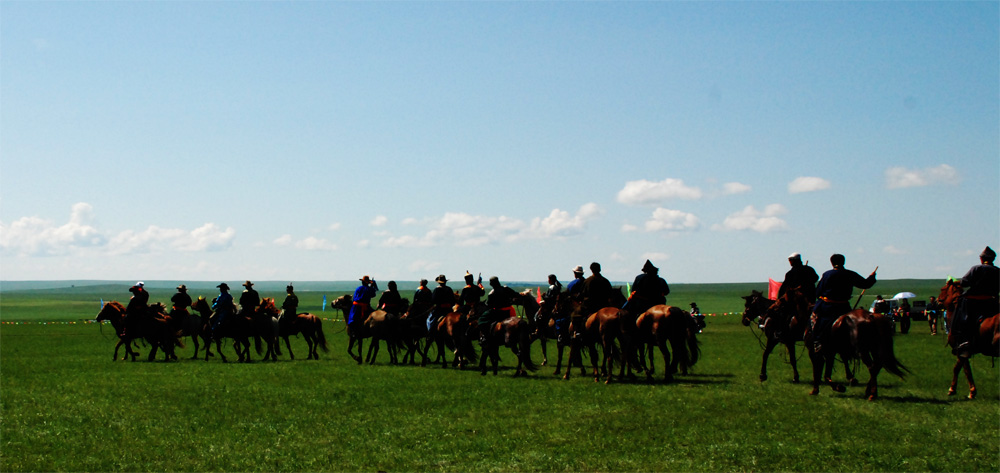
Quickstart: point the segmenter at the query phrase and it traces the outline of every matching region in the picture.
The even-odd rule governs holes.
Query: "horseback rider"
[[[278,319],[280,327],[290,327],[296,319],[297,309],[299,302],[297,295],[295,294],[293,285],[290,282],[286,287],[286,297],[283,302],[281,307],[282,309]]]
[[[416,316],[421,316],[433,306],[432,297],[432,291],[426,287],[429,282],[425,279],[421,279],[418,288],[414,291],[413,302],[410,308],[410,312]]]
[[[816,289],[818,297],[811,320],[811,328],[814,352],[820,354],[829,334],[829,330],[835,319],[853,310],[850,303],[853,288],[869,289],[876,283],[876,274],[874,270],[866,279],[853,271],[844,268],[845,256],[838,254],[833,254],[830,259],[833,268],[824,273]]]
[[[629,297],[625,304],[622,308],[634,316],[641,314],[650,308],[656,305],[661,305],[666,303],[666,297],[670,292],[669,286],[663,278],[658,276],[658,269],[647,259],[639,275],[634,279]]]
[[[188,315],[188,307],[190,307],[193,301],[191,297],[187,292],[186,285],[182,284],[176,288],[178,292],[172,296],[171,300],[172,306],[171,316],[180,315]]]
[[[439,284],[432,292],[431,297],[432,309],[427,320],[427,327],[429,334],[435,333],[438,321],[450,312],[455,302],[455,292],[446,284],[447,280],[445,275],[441,274],[434,280]]]
[[[781,297],[784,293],[797,287],[810,304],[816,303],[816,289],[815,285],[819,278],[815,270],[810,265],[803,264],[800,253],[792,253],[788,258],[791,269],[785,273],[785,277],[778,291],[777,297]]]
[[[517,315],[513,305],[518,293],[509,287],[501,284],[497,276],[492,276],[489,281],[489,284],[492,288],[487,297],[486,305],[487,309],[479,318],[478,322],[481,340],[494,330],[496,323],[518,316]],[[483,329],[489,327],[488,331]]]
[[[348,316],[347,327],[353,331],[366,321],[367,314],[371,312],[370,300],[377,294],[378,286],[376,281],[365,274],[359,281],[362,283],[356,288],[352,299],[353,303]]]
[[[592,275],[583,282],[583,287],[581,293],[582,300],[581,311],[581,315],[588,316],[601,309],[611,305],[612,293],[613,289],[609,280],[604,277],[601,273],[601,265],[594,261],[590,266]]]
[[[215,313],[215,319],[212,325],[213,332],[217,330],[234,312],[234,300],[232,296],[229,292],[230,289],[227,283],[224,282],[216,287],[220,289],[220,293],[213,302],[212,309]]]
[[[697,325],[698,329],[698,333],[702,333],[704,328],[706,328],[705,315],[701,313],[700,309],[694,301],[690,305],[691,309],[690,314],[694,319]]]
[[[973,348],[974,336],[978,332],[982,319],[996,315],[1000,310],[1000,295],[1000,268],[994,265],[996,254],[988,245],[980,255],[980,264],[974,266],[962,277],[961,282],[962,287],[969,287],[963,294],[952,321],[951,332],[955,342],[953,352],[956,356],[969,357]]]
[[[149,299],[149,294],[144,288],[144,283],[140,281],[128,289],[133,294],[130,299],[126,307],[125,315],[133,315],[141,317],[149,317],[148,303]]]
[[[567,293],[572,297],[579,298],[580,295],[583,289],[583,284],[585,280],[583,276],[584,271],[581,265],[578,265],[572,270],[574,278],[570,281],[566,287]]]
[[[382,293],[378,302],[378,308],[388,313],[399,316],[403,310],[405,310],[404,304],[401,296],[397,289],[397,285],[395,281],[389,281],[387,285],[387,290]]]
[[[241,314],[248,317],[255,315],[257,309],[261,302],[260,297],[257,291],[253,289],[253,283],[249,280],[242,284],[246,288],[242,293],[239,302]]]
[[[481,273],[477,281],[473,283],[473,275],[467,271],[464,277],[466,285],[462,290],[459,296],[460,311],[466,313],[469,317],[473,317],[481,313],[484,309],[481,300],[485,293],[484,289],[481,283]]]

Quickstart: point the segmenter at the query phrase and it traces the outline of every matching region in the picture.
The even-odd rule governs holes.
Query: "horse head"
[[[958,300],[962,293],[961,281],[953,279],[949,279],[941,289],[937,299],[949,312],[953,312]]]
[[[191,308],[199,313],[200,315],[205,316],[211,315],[212,310],[210,305],[204,296],[199,296],[197,300],[192,303]]]
[[[123,318],[125,311],[124,306],[116,301],[111,301],[104,304],[95,319],[95,321],[100,322],[106,320],[116,323]]]
[[[274,298],[265,297],[261,301],[261,303],[258,307],[258,312],[271,317],[278,317],[279,311],[276,306]]]
[[[745,326],[749,326],[751,322],[759,317],[763,316],[774,301],[765,298],[760,291],[753,290],[749,296],[745,296],[741,297],[745,300],[745,306],[741,322]]]

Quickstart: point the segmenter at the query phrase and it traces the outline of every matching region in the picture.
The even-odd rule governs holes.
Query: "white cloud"
[[[884,246],[883,251],[889,254],[900,255],[905,254],[908,252],[906,251],[898,248],[893,245],[889,245],[885,247]]]
[[[584,205],[574,214],[556,208],[545,217],[536,217],[529,222],[505,216],[492,216],[474,215],[458,212],[448,212],[439,218],[426,219],[422,221],[407,219],[406,224],[412,226],[424,225],[429,228],[423,236],[406,235],[398,236],[387,236],[381,244],[390,247],[428,247],[441,245],[476,246],[527,239],[546,238],[564,238],[582,234],[588,222],[604,213],[597,204],[589,203]]]
[[[646,221],[644,229],[649,232],[656,231],[688,231],[696,229],[700,226],[700,220],[693,214],[677,210],[661,208],[656,208],[650,219]]]
[[[792,194],[817,191],[831,188],[831,183],[825,179],[817,177],[798,177],[788,184],[788,192]]]
[[[752,190],[751,186],[744,184],[736,182],[731,182],[723,184],[723,194],[728,195],[739,194],[748,192]]]
[[[668,178],[659,182],[654,182],[646,180],[628,181],[617,196],[617,202],[628,205],[654,205],[672,199],[696,200],[701,198],[703,194],[699,188],[686,186],[680,179]]]
[[[952,167],[946,164],[942,164],[938,166],[924,169],[910,169],[903,167],[892,167],[885,170],[886,187],[890,189],[928,186],[933,185],[957,185],[961,180],[956,170]]]
[[[787,223],[777,216],[787,213],[785,207],[779,204],[770,204],[763,211],[759,211],[753,206],[748,206],[741,211],[737,212],[726,217],[722,224],[713,225],[713,230],[736,231],[750,230],[762,233],[784,230],[788,227]]]
[[[324,250],[331,251],[337,249],[337,245],[326,240],[310,236],[295,243],[295,248],[306,250]]]
[[[623,224],[621,231],[625,233],[638,231],[639,227],[635,225],[631,224]]]
[[[370,222],[372,226],[381,226],[385,225],[388,221],[388,217],[381,215],[379,215],[372,219],[372,221]]]
[[[293,237],[289,234],[285,234],[274,240],[273,243],[278,246],[287,246],[292,243]]]
[[[235,231],[231,226],[224,230],[213,223],[207,223],[197,229],[190,231],[173,228],[163,228],[153,225],[149,226],[146,230],[139,232],[128,230],[121,232],[108,242],[108,249],[114,254],[145,253],[173,250],[187,252],[210,251],[219,251],[230,247],[235,236]]]
[[[8,225],[0,223],[0,249],[14,251],[21,255],[36,256],[49,256],[65,254],[74,248],[99,247],[107,243],[107,237],[101,232],[91,225],[93,218],[93,207],[86,203],[78,203],[73,205],[68,223],[56,226],[53,222],[36,217],[24,217]]]

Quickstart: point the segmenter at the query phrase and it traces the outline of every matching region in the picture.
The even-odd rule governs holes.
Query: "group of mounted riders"
[[[844,392],[844,386],[833,382],[830,377],[835,356],[840,354],[844,361],[858,357],[868,366],[871,376],[866,394],[870,400],[876,397],[876,376],[881,368],[902,377],[906,368],[896,360],[892,350],[891,316],[876,306],[873,313],[851,307],[853,288],[869,289],[877,282],[875,270],[867,278],[845,268],[845,256],[833,254],[830,259],[832,268],[819,277],[813,268],[803,263],[800,254],[794,253],[788,257],[791,268],[786,274],[776,300],[768,300],[756,291],[746,298],[743,322],[747,326],[753,318],[760,318],[760,325],[767,340],[759,379],[766,380],[766,364],[769,353],[779,342],[788,346],[795,382],[799,379],[794,355],[794,343],[798,340],[804,341],[813,363],[813,389],[809,394],[817,394],[821,377],[837,392]],[[998,346],[997,315],[999,311],[1000,271],[994,264],[996,254],[989,246],[980,255],[980,264],[973,266],[960,281],[948,281],[935,303],[948,311],[949,343],[956,358],[955,375],[964,367],[970,384],[970,398],[976,395],[967,359],[977,352],[999,357]],[[853,375],[845,362],[849,380],[853,382]],[[954,376],[949,394],[955,394]],[[932,332],[937,327],[932,323]]]

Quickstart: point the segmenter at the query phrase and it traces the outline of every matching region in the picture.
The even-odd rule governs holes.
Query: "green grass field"
[[[895,336],[896,355],[913,373],[904,380],[882,373],[879,401],[863,401],[863,386],[808,397],[808,384],[793,384],[785,356],[776,352],[771,359],[768,382],[757,381],[761,350],[756,336],[733,315],[708,316],[708,329],[699,337],[703,356],[691,373],[671,384],[619,383],[606,386],[576,371],[568,382],[553,376],[549,365],[527,378],[511,378],[514,357],[506,350],[500,376],[435,367],[388,367],[385,354],[376,366],[359,366],[349,360],[341,321],[324,324],[331,348],[319,361],[287,360],[242,364],[184,359],[194,348],[181,349],[178,363],[111,361],[115,338],[110,326],[78,323],[97,314],[100,300],[124,299],[122,288],[101,286],[0,293],[0,471],[889,471],[998,471],[1000,462],[1000,370],[986,357],[972,359],[980,396],[975,401],[946,396],[954,361],[941,336],[931,337],[925,322],[915,322],[909,334]],[[743,295],[763,284],[675,285],[668,302],[684,307],[696,300],[705,313],[741,312]],[[905,290],[931,296],[941,284],[933,281],[881,281],[865,299]],[[300,293],[304,310],[319,310],[323,292]],[[168,299],[171,291],[154,291],[152,301]],[[305,342],[292,339],[296,353],[305,353]],[[811,365],[806,358],[798,364],[806,377]],[[536,342],[532,357],[537,363],[542,358]]]

